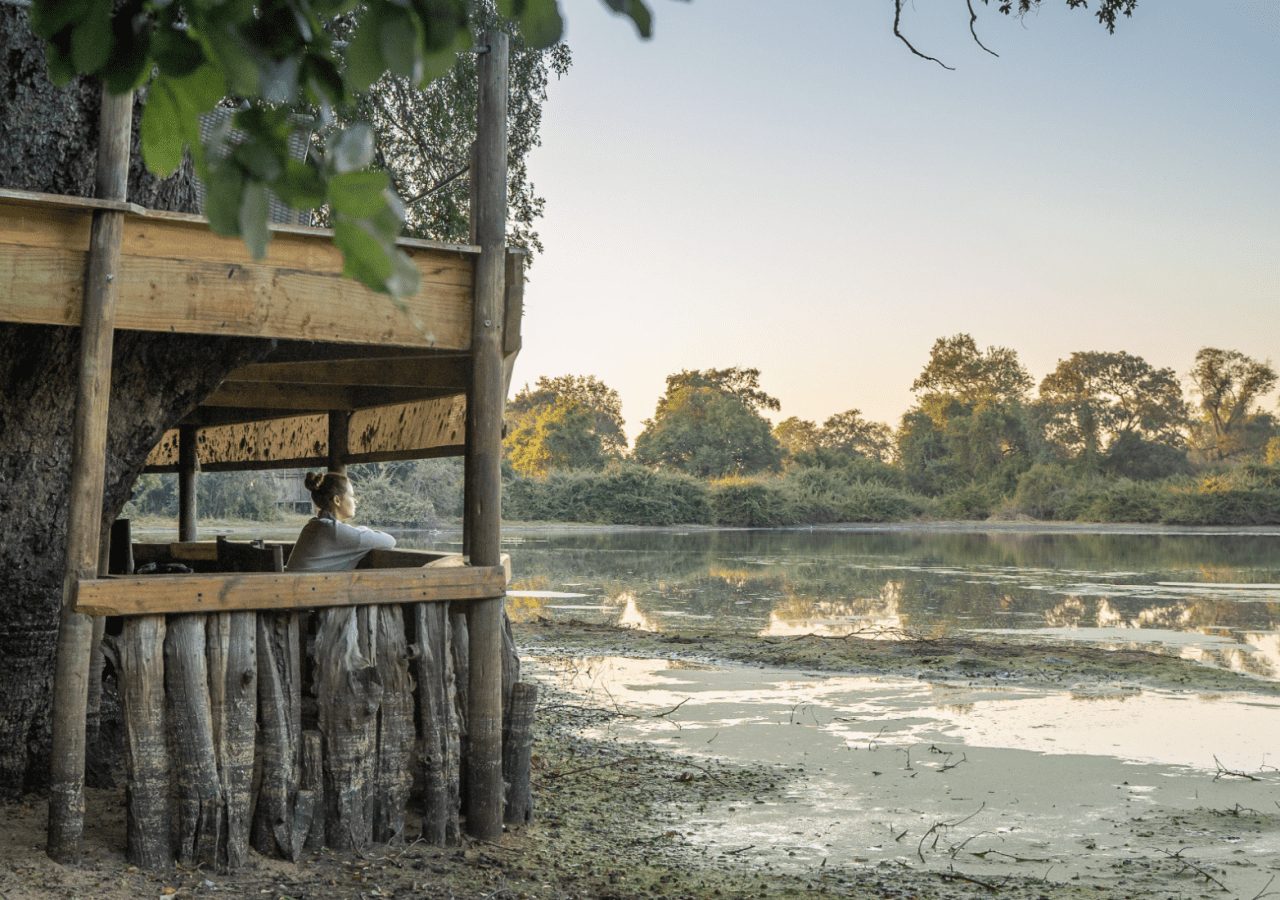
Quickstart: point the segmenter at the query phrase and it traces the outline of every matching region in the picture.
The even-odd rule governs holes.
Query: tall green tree
[[[1196,447],[1211,458],[1220,460],[1259,451],[1271,436],[1270,432],[1274,426],[1272,419],[1257,406],[1257,401],[1277,384],[1277,373],[1269,362],[1258,361],[1236,350],[1203,347],[1197,353],[1190,375],[1198,401],[1200,420],[1194,434]]]
[[[1111,352],[1084,351],[1074,353],[1060,363],[1040,384],[1039,403],[1047,439],[1071,456],[1096,465],[1102,453],[1121,436],[1178,448],[1184,443],[1184,433],[1187,422],[1187,407],[1175,372],[1169,368],[1157,369],[1142,358],[1123,351]]]
[[[955,402],[971,407],[982,401],[1004,402],[1024,399],[1034,382],[1013,349],[995,346],[979,349],[973,337],[966,333],[939,338],[933,343],[927,364],[911,386],[923,405],[945,410],[948,404]]]
[[[784,454],[789,459],[801,454],[810,453],[818,448],[820,439],[820,428],[812,421],[790,416],[773,427],[773,434]]]
[[[912,488],[934,495],[976,481],[999,480],[1001,489],[1010,486],[1013,478],[1030,464],[1033,439],[1026,408],[1026,396],[1033,382],[1014,349],[992,346],[981,350],[971,335],[964,333],[935,340],[923,370],[912,385],[918,403],[903,418],[897,434],[897,455]]]
[[[855,408],[831,416],[823,424],[819,434],[819,446],[840,453],[856,455],[883,462],[888,461],[892,453],[893,439],[892,429],[886,424],[865,419],[860,410]]]
[[[541,377],[533,388],[525,387],[507,405],[508,434],[505,445],[512,466],[523,475],[539,476],[556,469],[581,468],[598,469],[624,455],[627,447],[619,394],[594,376],[565,375],[556,377]]]
[[[759,370],[734,368],[723,370],[686,370],[668,377],[666,391],[658,402],[654,417],[644,423],[645,427],[635,442],[635,458],[643,464],[680,471],[700,477],[720,477],[778,470],[782,456],[781,448],[760,408],[777,409],[780,403],[759,387]]]

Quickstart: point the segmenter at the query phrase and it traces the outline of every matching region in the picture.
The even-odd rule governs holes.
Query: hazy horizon
[[[1280,287],[1280,2],[1231,0],[1209,12],[1190,0],[1146,1],[1109,36],[1090,13],[1052,0],[1023,22],[979,5],[979,34],[999,59],[972,43],[963,4],[918,0],[904,9],[903,28],[919,48],[956,67],[952,72],[912,55],[892,34],[892,0],[854,4],[814,0],[794,19],[779,17],[776,3],[705,0],[654,3],[655,37],[646,43],[596,0],[566,0],[567,37],[575,62],[567,77],[552,85],[529,175],[548,206],[538,227],[547,250],[535,262],[526,291],[525,341],[511,390],[545,375],[594,374],[621,393],[629,438],[651,414],[668,374],[683,368],[754,366],[787,415],[817,420],[852,407],[893,425],[912,402],[910,387],[937,337],[968,331],[980,344],[1014,347],[1037,381],[1073,351],[1123,349],[1185,376],[1199,346],[1219,346],[1274,360],[1280,353],[1275,307]]]

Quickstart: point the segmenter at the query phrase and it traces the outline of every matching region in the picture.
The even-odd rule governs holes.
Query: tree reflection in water
[[[1272,679],[1280,677],[1280,535],[1251,533],[1109,533],[945,532],[882,530],[639,530],[553,533],[511,547],[516,571],[515,590],[586,594],[587,599],[513,597],[522,614],[602,621],[665,632],[722,630],[759,635],[860,633],[891,638],[904,633],[933,635],[990,629],[1062,639],[1088,638],[1106,643],[1156,645],[1169,652]]]

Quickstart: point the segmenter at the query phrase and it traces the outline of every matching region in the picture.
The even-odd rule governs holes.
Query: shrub
[[[639,466],[619,465],[602,472],[584,471],[553,472],[544,478],[514,477],[506,486],[505,516],[512,519],[591,522],[608,524],[662,525],[707,523],[711,519],[706,486],[693,478],[678,474],[654,472]]]
[[[970,520],[979,520],[989,518],[1002,499],[998,491],[987,485],[974,483],[945,494],[937,503],[938,512],[945,518]]]
[[[1159,522],[1164,514],[1168,487],[1146,482],[1139,482],[1128,479],[1118,479],[1103,486],[1090,496],[1077,517],[1091,521],[1106,522]]]
[[[1014,495],[1014,505],[1019,512],[1040,519],[1067,519],[1073,505],[1073,495],[1079,487],[1079,476],[1064,466],[1052,463],[1036,463],[1019,477]]]
[[[719,525],[749,527],[763,527],[786,524],[786,504],[783,492],[776,482],[757,479],[731,478],[716,482],[711,485],[709,496],[712,523]]]

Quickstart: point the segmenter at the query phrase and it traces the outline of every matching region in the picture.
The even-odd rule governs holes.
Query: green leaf
[[[266,186],[260,182],[248,181],[244,187],[238,217],[239,231],[254,258],[261,259],[266,255],[266,250],[270,237],[268,226],[268,196]]]
[[[336,175],[330,178],[328,186],[328,198],[335,211],[356,218],[366,219],[376,215],[387,206],[385,194],[389,186],[389,180],[385,172],[361,171]]]
[[[309,100],[319,106],[336,107],[344,101],[345,95],[343,80],[335,65],[328,59],[310,54],[304,61],[302,79],[305,85]]]
[[[367,91],[381,76],[387,68],[384,62],[381,43],[381,17],[379,4],[371,4],[369,10],[347,46],[345,57],[346,61],[346,82],[353,91],[362,92]]]
[[[238,236],[240,227],[240,213],[244,188],[244,178],[238,167],[228,162],[219,165],[211,171],[206,181],[206,197],[205,212],[212,230],[219,234],[230,236]]]
[[[387,293],[387,282],[393,273],[393,262],[394,244],[373,233],[362,224],[340,216],[334,222],[334,242],[344,254],[344,275],[355,278],[374,290]]]
[[[374,156],[374,139],[372,129],[366,125],[358,124],[346,128],[329,147],[326,157],[332,171],[339,174],[366,169],[371,163]]]
[[[226,84],[220,71],[213,64],[204,64],[183,77],[166,79],[172,84],[183,112],[187,114],[187,121],[192,122],[201,114],[213,109],[226,94]],[[189,133],[192,138],[198,136],[198,127],[193,125]]]
[[[298,77],[301,63],[297,56],[288,56],[278,61],[269,59],[263,60],[260,65],[260,75],[261,95],[264,100],[270,103],[286,104],[293,101],[298,89]]]
[[[642,0],[603,0],[607,5],[616,12],[632,19],[636,26],[640,36],[646,39],[652,37],[652,17],[650,11]]]
[[[150,171],[162,177],[173,173],[181,163],[185,139],[182,128],[182,117],[183,113],[172,86],[172,79],[161,76],[151,85],[140,122],[140,141],[144,162]]]
[[[71,40],[72,59],[78,72],[87,74],[96,72],[105,65],[110,54],[113,38],[110,22],[111,5],[104,3],[94,3],[75,27]]]
[[[36,35],[46,40],[52,40],[57,33],[79,21],[85,16],[94,0],[34,0],[30,14],[30,27]]]
[[[563,33],[563,21],[560,14],[557,0],[506,0],[499,4],[499,9],[505,17],[515,19],[526,42],[535,49],[547,47],[559,41]],[[612,7],[616,0],[606,0]]]
[[[325,185],[319,171],[302,161],[288,159],[283,176],[271,186],[283,202],[295,209],[304,209],[313,208],[323,203],[325,199]]]
[[[174,28],[160,28],[154,38],[154,56],[163,74],[178,76],[188,75],[197,69],[205,60],[205,55],[199,44],[188,37],[182,32]]]
[[[451,70],[459,53],[470,49],[472,45],[472,37],[468,30],[461,29],[455,33],[453,43],[437,50],[428,50],[423,59],[422,80],[429,82],[435,80]]]
[[[75,77],[76,71],[69,52],[64,52],[51,43],[46,46],[46,57],[50,81],[56,86],[64,87]]]
[[[259,92],[259,71],[252,51],[231,25],[212,29],[201,34],[200,38],[207,56],[215,61],[224,74],[231,93],[246,97],[256,97]]]
[[[381,17],[379,32],[379,47],[385,67],[393,73],[411,79],[415,84],[421,81],[421,20],[398,8],[389,5]]]
[[[277,148],[264,141],[252,138],[236,147],[231,157],[256,180],[267,182],[272,182],[281,176],[284,170],[283,162]]]

